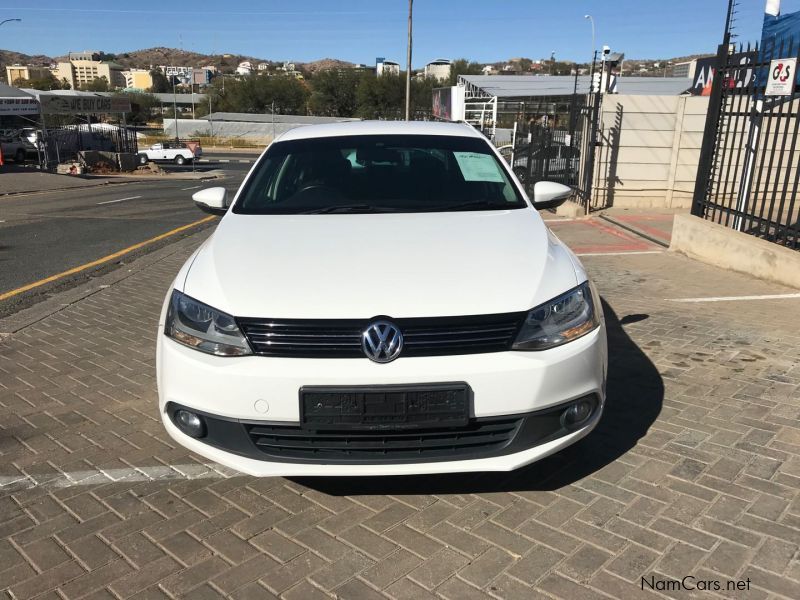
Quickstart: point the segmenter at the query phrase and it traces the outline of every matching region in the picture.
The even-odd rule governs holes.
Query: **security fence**
[[[794,71],[794,64],[800,56],[800,39],[768,39],[762,48],[758,44],[735,47],[728,43],[728,33],[719,47],[694,192],[692,214],[793,249],[800,249],[800,167],[800,91]]]

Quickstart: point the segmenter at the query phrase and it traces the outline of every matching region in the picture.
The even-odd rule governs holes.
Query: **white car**
[[[599,298],[577,257],[549,231],[535,209],[559,205],[571,191],[563,185],[539,182],[532,203],[501,157],[481,134],[463,123],[353,122],[296,128],[280,136],[256,162],[229,207],[224,188],[209,188],[193,194],[194,201],[207,212],[224,214],[215,231],[184,264],[167,293],[159,323],[157,353],[159,408],[165,429],[178,443],[213,461],[255,476],[388,475],[512,470],[547,456],[585,437],[598,423],[604,406],[607,359],[605,326]]]
[[[138,160],[139,164],[144,165],[151,161],[158,162],[160,161],[173,162],[178,165],[190,164],[195,158],[194,152],[184,144],[177,142],[165,142],[151,145],[149,148],[139,151],[138,156]]]

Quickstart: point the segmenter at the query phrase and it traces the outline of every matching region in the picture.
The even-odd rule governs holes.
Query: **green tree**
[[[26,88],[46,91],[50,90],[69,89],[69,84],[67,83],[67,88],[62,88],[62,82],[60,82],[51,74],[46,76],[33,78],[29,79],[19,78],[14,81],[13,85],[19,88]]]
[[[159,68],[154,68],[149,72],[153,81],[153,84],[148,91],[154,93],[165,93],[172,90],[172,86],[167,78]]]
[[[126,119],[130,124],[143,125],[149,122],[157,120],[160,115],[159,110],[160,104],[157,98],[151,94],[146,93],[126,92],[115,95],[118,97],[126,97],[131,103],[131,112],[126,115]]]
[[[109,84],[108,79],[104,76],[100,77],[95,77],[92,82],[83,85],[80,89],[84,91],[101,92],[105,92],[109,91]]]
[[[308,87],[304,83],[292,77],[284,76],[264,77],[252,76],[239,79],[227,77],[224,84],[224,94],[221,78],[216,78],[207,92],[211,97],[213,111],[253,113],[270,113],[274,102],[275,112],[285,114],[306,114],[306,106],[310,93]]]
[[[357,104],[357,116],[368,119],[400,119],[404,111],[405,95],[405,76],[386,74],[377,76],[371,75],[362,78],[356,92]]]
[[[309,109],[314,115],[345,117],[351,117],[355,115],[357,106],[357,88],[363,76],[375,77],[369,73],[363,74],[353,69],[332,69],[317,73],[310,81],[312,91],[309,100]]]
[[[482,65],[476,62],[470,61],[464,58],[453,60],[451,67],[450,76],[448,84],[451,86],[456,85],[459,75],[478,75],[482,73]]]

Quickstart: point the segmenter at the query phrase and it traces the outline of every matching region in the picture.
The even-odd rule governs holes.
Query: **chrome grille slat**
[[[374,319],[338,319],[327,320],[238,318],[237,322],[256,353],[265,356],[305,357],[314,358],[355,358],[364,357],[361,347],[363,331]],[[505,351],[509,349],[525,313],[507,313],[501,314],[462,316],[390,319],[403,333],[405,346],[400,357],[450,355]]]

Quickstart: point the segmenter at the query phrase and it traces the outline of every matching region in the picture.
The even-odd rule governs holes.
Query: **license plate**
[[[469,386],[465,383],[448,383],[411,386],[368,386],[346,387],[307,386],[300,389],[300,414],[302,427],[309,429],[357,429],[361,430],[400,429],[417,429],[435,427],[465,426],[469,418]]]

